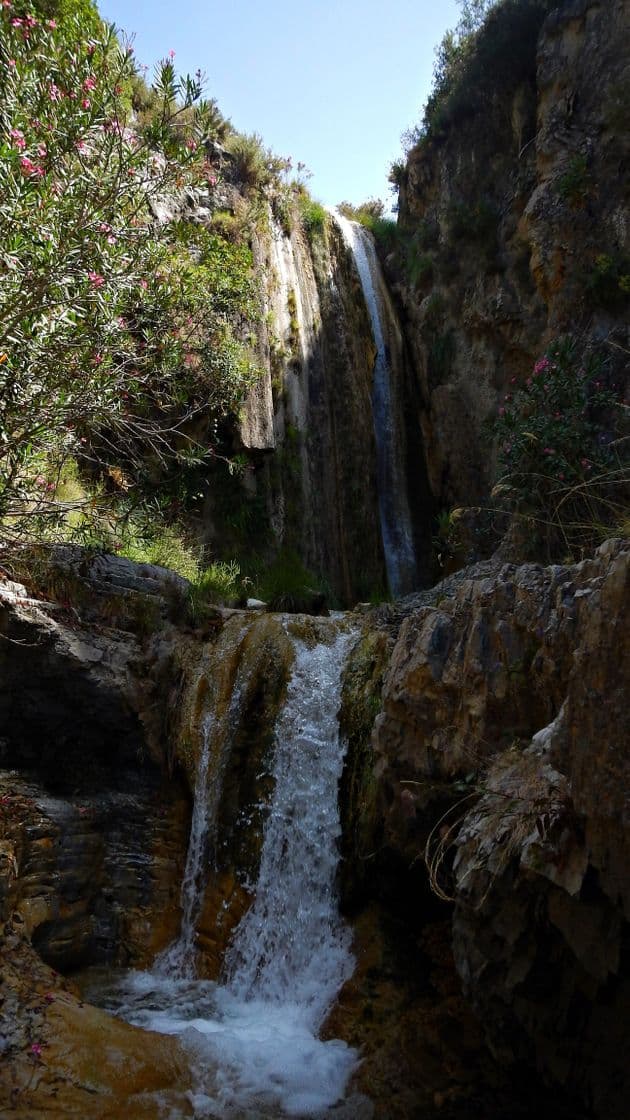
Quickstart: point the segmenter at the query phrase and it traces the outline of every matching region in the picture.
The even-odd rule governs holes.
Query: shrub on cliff
[[[546,15],[556,4],[556,0],[460,0],[462,15],[454,30],[447,32],[436,51],[433,88],[425,107],[422,123],[408,133],[404,139],[408,147],[413,147],[425,139],[435,139],[446,135],[452,124],[465,117],[490,111],[495,102],[502,103],[507,92],[526,82],[534,83],[536,68],[536,49],[540,28]]]
[[[628,406],[620,400],[605,361],[600,354],[583,355],[575,339],[557,340],[537,363],[523,387],[505,395],[494,426],[499,442],[499,479],[492,496],[518,516],[526,528],[535,551],[550,559],[575,557],[592,548],[627,520],[627,502],[630,491],[630,436],[628,432]]]
[[[59,517],[55,484],[65,461],[73,456],[98,471],[100,463],[115,461],[154,477],[167,461],[197,459],[206,453],[211,423],[237,400],[252,371],[246,354],[231,332],[230,317],[248,311],[250,262],[219,238],[197,239],[192,250],[163,217],[187,188],[198,182],[211,190],[216,180],[203,155],[206,112],[198,79],[177,79],[170,57],[160,64],[154,85],[154,111],[150,139],[137,137],[128,92],[136,70],[132,50],[120,45],[111,27],[94,34],[93,14],[80,3],[76,12],[59,20],[16,13],[10,5],[0,8],[0,83],[2,90],[0,149],[0,506],[4,537],[19,536],[39,521]],[[188,117],[185,140],[174,126],[182,112]]]

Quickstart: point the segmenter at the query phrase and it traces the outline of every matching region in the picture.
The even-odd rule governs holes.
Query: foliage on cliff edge
[[[54,496],[66,462],[72,458],[96,473],[112,461],[123,465],[133,481],[171,461],[198,461],[211,451],[216,420],[236,405],[255,373],[250,356],[234,330],[252,311],[253,294],[250,252],[213,234],[167,220],[187,191],[217,189],[217,175],[205,158],[206,114],[199,77],[177,77],[171,56],[159,63],[153,88],[153,118],[149,137],[136,132],[129,93],[137,69],[131,48],[120,43],[111,27],[95,26],[93,11],[81,4],[62,18],[32,15],[4,4],[0,12],[0,81],[3,107],[0,122],[0,323],[0,512],[5,537],[18,537],[35,525],[61,516]],[[185,132],[175,126],[185,114]]]

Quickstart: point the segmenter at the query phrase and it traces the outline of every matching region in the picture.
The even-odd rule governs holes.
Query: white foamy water
[[[416,575],[416,560],[404,464],[401,460],[400,450],[403,444],[394,406],[390,346],[398,343],[393,332],[386,329],[387,320],[394,312],[386,313],[382,292],[384,284],[372,236],[361,224],[347,219],[336,209],[332,214],[355,261],[371,323],[376,351],[372,396],[372,407],[377,457],[379,514],[389,589],[395,597],[413,589]]]
[[[166,970],[167,953],[153,972],[127,974],[97,1001],[138,1026],[179,1037],[192,1056],[195,1081],[188,1096],[196,1118],[324,1117],[343,1098],[350,1075],[357,1066],[357,1053],[340,1040],[320,1041],[318,1032],[341,986],[354,970],[350,935],[337,910],[335,885],[340,829],[337,793],[344,758],[337,721],[343,664],[352,636],[326,625],[328,640],[311,647],[294,639],[295,659],[285,704],[278,721],[273,769],[274,792],[264,832],[260,871],[254,902],[237,929],[226,959],[222,984],[187,978],[174,955],[170,975]],[[189,852],[188,880],[198,884],[197,857]],[[197,833],[193,815],[190,848],[204,848],[201,828]],[[198,783],[207,785],[207,762],[199,765]]]

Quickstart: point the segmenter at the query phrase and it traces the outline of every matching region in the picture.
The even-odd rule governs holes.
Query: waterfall
[[[295,640],[295,660],[286,703],[278,723],[274,773],[275,792],[265,830],[256,898],[238,929],[226,961],[227,987],[237,999],[260,999],[276,1004],[294,1004],[304,1008],[305,1018],[316,1030],[340,987],[352,970],[349,936],[338,915],[335,896],[335,876],[338,859],[337,842],[340,835],[337,795],[343,760],[337,722],[341,669],[350,637],[340,633],[333,646],[321,644],[312,649]]]
[[[371,234],[360,224],[349,220],[334,209],[332,214],[355,261],[371,323],[376,351],[372,397],[372,408],[377,456],[379,512],[383,546],[390,592],[396,597],[413,589],[417,570],[404,460],[404,437],[392,381],[394,352],[402,365],[402,341],[393,310],[386,298],[385,285]]]
[[[214,722],[208,715],[202,724],[202,748],[200,752],[196,777],[190,836],[181,893],[182,920],[179,938],[156,958],[154,968],[158,973],[179,978],[189,978],[195,976],[195,929],[202,902],[210,815],[208,811],[208,775],[211,739]]]
[[[349,1078],[357,1063],[357,1054],[341,1040],[322,1041],[316,1036],[340,988],[353,971],[350,936],[338,912],[335,890],[340,825],[337,794],[344,756],[337,718],[340,701],[342,669],[353,634],[334,620],[317,620],[315,641],[291,637],[295,656],[285,704],[276,724],[273,766],[274,789],[265,826],[255,900],[238,927],[225,962],[222,984],[192,978],[194,919],[201,909],[203,875],[199,874],[213,824],[208,815],[208,804],[216,814],[217,805],[208,797],[209,769],[217,729],[205,722],[182,899],[184,912],[180,939],[159,960],[151,973],[128,973],[100,1002],[136,1025],[180,1037],[189,1052],[195,1081],[188,1095],[196,1117],[323,1117],[343,1096]]]

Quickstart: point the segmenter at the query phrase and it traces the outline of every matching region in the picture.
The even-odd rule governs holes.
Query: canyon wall
[[[627,384],[630,236],[628,213],[628,46],[630,10],[627,0],[568,0],[561,4],[523,4],[523,19],[509,5],[492,13],[482,34],[484,66],[443,127],[437,125],[411,150],[401,175],[398,224],[399,246],[386,260],[387,273],[399,306],[416,373],[415,424],[418,441],[424,445],[431,492],[442,509],[488,500],[495,464],[488,425],[505,395],[522,386],[548,341],[571,332],[585,351],[597,344],[609,360],[608,382],[623,391]]]

